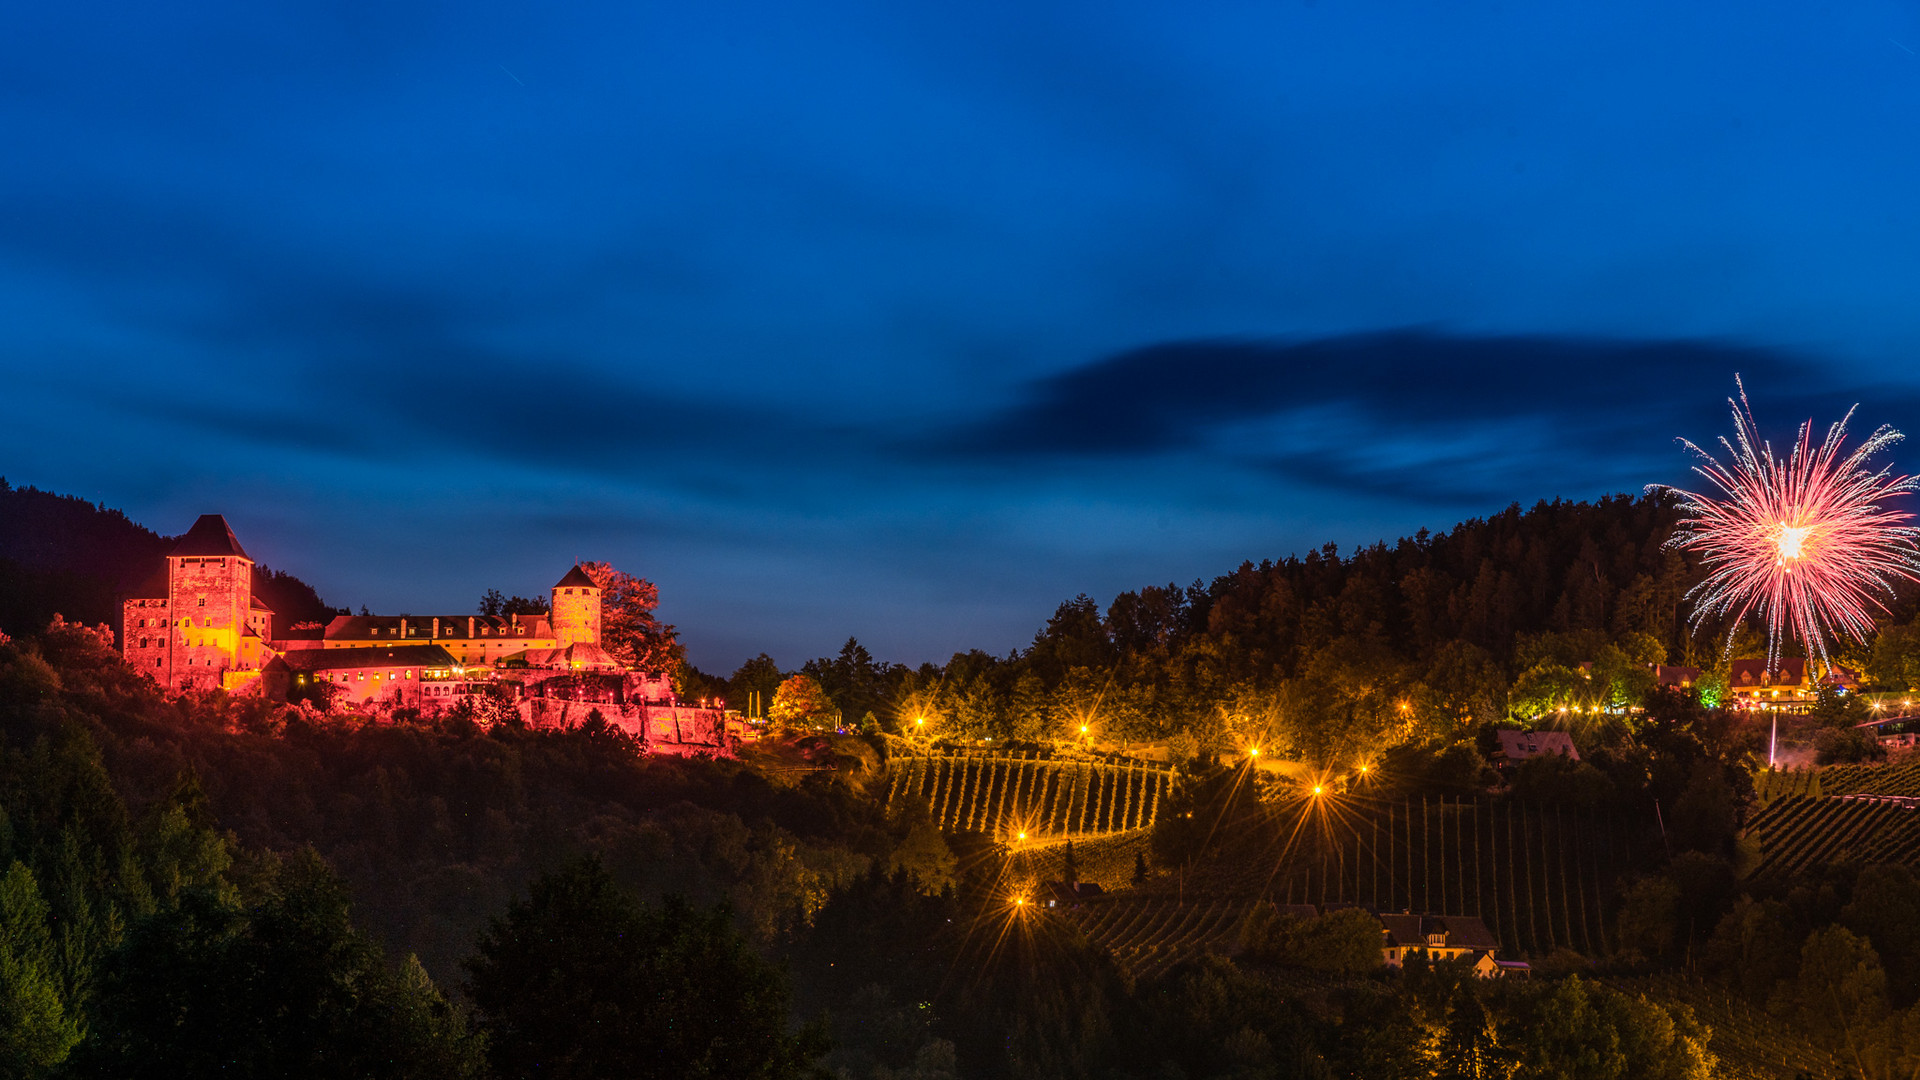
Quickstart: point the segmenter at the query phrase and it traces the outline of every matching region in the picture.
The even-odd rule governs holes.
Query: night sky
[[[1862,403],[1857,428],[1920,423],[1920,15],[1911,5],[1319,4],[889,4],[65,3],[12,6],[0,48],[0,476],[106,503],[165,534],[222,511],[256,558],[311,580],[330,603],[390,612],[467,612],[486,587],[533,594],[585,556],[653,578],[697,665],[724,673],[762,648],[790,667],[857,634],[882,658],[911,662],[1024,644],[1061,599],[1213,576],[1247,560],[1393,537],[1549,497],[1586,498],[1686,476],[1673,436],[1717,437],[1739,371],[1770,431]]]

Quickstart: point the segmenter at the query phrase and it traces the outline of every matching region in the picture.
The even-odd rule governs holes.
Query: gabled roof
[[[573,587],[600,588],[586,572],[576,564],[552,588],[560,588]]]
[[[1805,681],[1807,668],[1806,658],[1797,657],[1779,657],[1770,672],[1765,658],[1734,659],[1730,664],[1729,682],[1734,688],[1767,687],[1793,687],[1801,685]]]
[[[1446,930],[1448,947],[1481,950],[1493,950],[1498,948],[1498,942],[1479,917],[1459,915],[1429,916],[1427,932],[1435,932],[1436,928]]]
[[[200,516],[192,527],[180,539],[171,552],[171,556],[234,556],[251,559],[243,549],[223,516],[218,514],[206,514]]]
[[[429,615],[387,616],[338,615],[332,618],[326,626],[324,636],[328,640],[432,640],[431,632],[437,617],[443,638],[466,638],[470,621],[476,633],[474,640],[544,639],[552,636],[548,617],[523,615],[516,620],[508,616]],[[407,639],[400,639],[397,633],[404,618],[409,632]],[[478,633],[483,627],[492,632],[484,635]],[[514,633],[516,627],[523,632]]]
[[[301,649],[285,652],[280,658],[291,670],[303,672],[373,668],[452,668],[458,663],[448,651],[438,645],[406,645],[387,648],[376,647],[349,649]]]
[[[1569,732],[1556,731],[1522,732],[1504,728],[1497,732],[1501,752],[1510,761],[1521,761],[1546,754],[1559,754],[1576,761],[1581,759]]]
[[[1386,946],[1426,948],[1428,934],[1446,933],[1446,948],[1490,951],[1498,948],[1498,943],[1479,917],[1459,915],[1426,915],[1407,913],[1381,913],[1376,916],[1387,933]]]
[[[1691,687],[1699,681],[1701,672],[1699,668],[1689,666],[1656,664],[1650,666],[1654,673],[1656,685],[1663,687]]]
[[[1426,944],[1422,931],[1422,916],[1416,914],[1400,913],[1381,913],[1377,917],[1387,933],[1386,945],[1391,946],[1411,946],[1422,947]]]
[[[514,655],[524,659],[530,667],[545,668],[600,670],[616,670],[621,667],[619,661],[598,645],[579,641],[563,649],[530,649]]]

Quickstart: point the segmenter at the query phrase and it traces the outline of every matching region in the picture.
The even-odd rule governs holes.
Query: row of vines
[[[1086,906],[1079,913],[1079,927],[1089,940],[1107,949],[1118,965],[1138,979],[1151,978],[1183,960],[1207,952],[1224,952],[1235,946],[1252,906],[1250,901],[1218,898],[1183,901],[1168,898],[1142,897]]]
[[[1114,765],[972,755],[895,757],[890,766],[890,804],[904,798],[923,799],[938,827],[951,831],[977,831],[1008,838],[1023,830],[1030,837],[1103,833],[1150,827],[1171,787],[1173,774],[1168,770],[1140,764]]]
[[[1756,877],[1779,879],[1835,862],[1897,862],[1920,868],[1920,811],[1867,799],[1786,797],[1776,798],[1749,819],[1748,832],[1759,839],[1763,858],[1754,872]]]
[[[1778,798],[1793,796],[1812,798],[1824,795],[1869,794],[1920,797],[1920,758],[1909,757],[1898,761],[1886,763],[1832,765],[1794,770],[1766,770],[1755,773],[1755,789],[1762,804],[1767,804]]]
[[[1345,799],[1335,811],[1309,803],[1297,828],[1287,827],[1287,849],[1262,858],[1240,858],[1225,876],[1215,872],[1193,879],[1190,885],[1222,894],[1259,895],[1281,903],[1352,904],[1373,910],[1476,915],[1483,919],[1509,953],[1545,954],[1563,946],[1594,956],[1610,951],[1607,910],[1632,859],[1632,828],[1619,818],[1567,807],[1446,797],[1392,802]]]

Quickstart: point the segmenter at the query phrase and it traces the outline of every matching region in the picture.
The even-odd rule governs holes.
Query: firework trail
[[[1696,602],[1691,621],[1696,629],[1711,615],[1733,614],[1727,647],[1747,614],[1762,616],[1768,631],[1768,667],[1773,667],[1788,631],[1800,639],[1810,653],[1830,663],[1826,640],[1843,635],[1864,643],[1874,626],[1870,608],[1886,609],[1877,593],[1892,594],[1894,578],[1920,582],[1920,530],[1908,525],[1912,515],[1884,508],[1882,502],[1920,487],[1916,478],[1891,475],[1890,466],[1870,471],[1867,459],[1903,437],[1886,425],[1843,457],[1841,451],[1852,410],[1830,428],[1818,447],[1811,442],[1812,420],[1803,424],[1789,456],[1781,460],[1760,436],[1743,386],[1737,376],[1738,400],[1729,399],[1735,427],[1734,439],[1719,438],[1730,459],[1726,464],[1688,440],[1679,440],[1700,459],[1693,469],[1721,492],[1711,496],[1655,484],[1678,495],[1685,514],[1668,546],[1698,552],[1709,575],[1686,595]]]

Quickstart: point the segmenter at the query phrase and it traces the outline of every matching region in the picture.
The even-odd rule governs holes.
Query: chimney
[[[467,621],[467,635],[470,639],[475,636],[475,617],[469,617]]]
[[[433,625],[432,634],[435,639],[439,639],[441,635],[440,618],[436,616],[433,620]]]
[[[403,616],[400,620],[399,625],[399,636],[403,639],[408,638],[408,633],[407,618]]]

